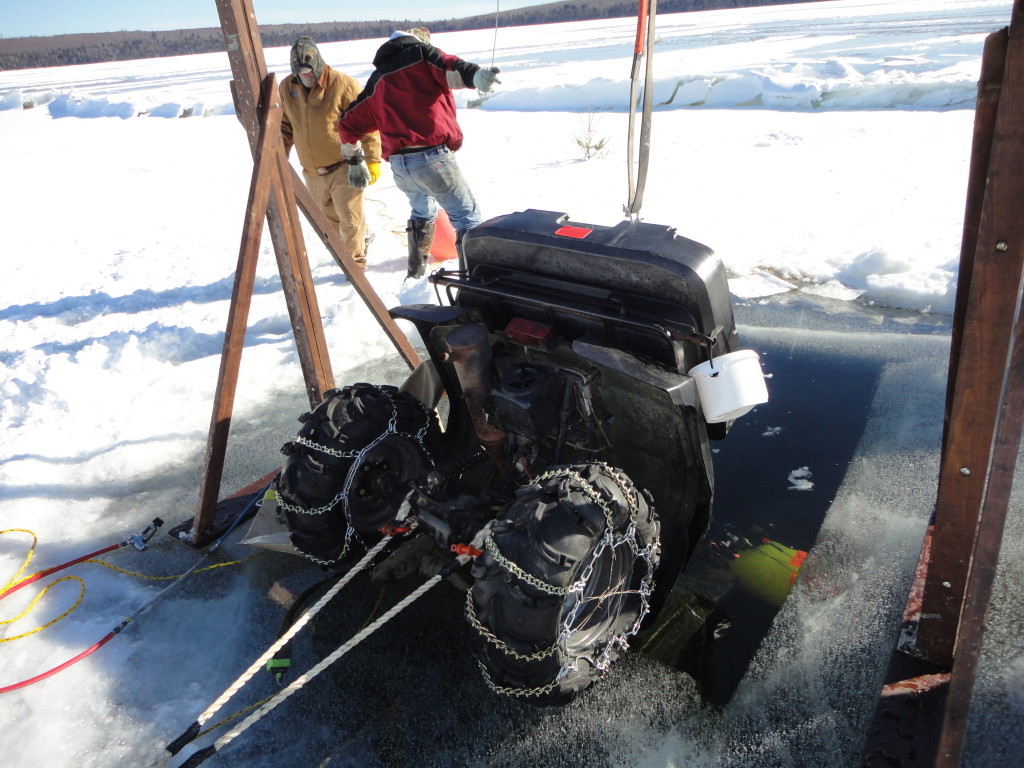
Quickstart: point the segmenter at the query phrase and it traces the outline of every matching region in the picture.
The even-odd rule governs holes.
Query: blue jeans
[[[420,152],[391,155],[389,159],[396,186],[406,194],[412,207],[412,218],[434,221],[437,215],[437,203],[446,211],[453,227],[457,231],[469,230],[481,223],[482,218],[475,199],[455,161],[454,154],[442,146]]]

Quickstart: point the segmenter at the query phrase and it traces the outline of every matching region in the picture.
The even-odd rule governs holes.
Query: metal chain
[[[492,691],[499,694],[523,698],[536,697],[543,696],[555,690],[561,680],[561,675],[558,676],[548,684],[542,687],[532,688],[521,688],[500,686],[493,682],[488,671],[482,662],[478,662],[486,684]]]
[[[539,697],[552,692],[569,673],[578,670],[578,659],[570,659],[567,646],[573,631],[573,626],[585,601],[582,594],[593,575],[594,565],[607,547],[617,548],[627,544],[636,558],[641,558],[646,562],[647,572],[637,589],[627,591],[639,595],[641,603],[637,619],[627,631],[611,634],[598,658],[583,657],[604,676],[618,651],[629,648],[628,638],[636,634],[644,618],[649,613],[654,571],[654,552],[661,545],[657,539],[640,548],[637,540],[638,490],[620,471],[602,462],[597,464],[622,492],[629,510],[629,524],[624,532],[616,537],[614,530],[614,512],[609,503],[592,484],[574,469],[566,467],[552,469],[535,478],[534,483],[539,484],[546,480],[565,477],[577,483],[580,490],[602,510],[607,526],[583,572],[572,584],[564,588],[555,587],[529,574],[502,555],[489,533],[483,544],[500,567],[543,592],[558,596],[579,595],[576,603],[565,619],[558,637],[549,648],[530,654],[522,654],[504,643],[479,621],[473,607],[471,592],[467,593],[466,616],[470,623],[485,640],[507,655],[521,661],[538,661],[560,651],[565,660],[553,680],[543,687],[523,688],[499,686],[491,678],[485,666],[479,663],[486,683],[493,692],[516,697]]]
[[[276,506],[288,512],[316,515],[325,514],[331,511],[337,504],[345,499],[346,494],[344,490],[336,495],[330,502],[320,507],[312,509],[308,509],[299,505],[294,505],[279,499]]]
[[[501,640],[479,621],[473,606],[472,594],[471,590],[467,590],[467,598],[465,612],[468,621],[486,640],[494,645],[505,654],[522,661],[539,661],[553,654],[557,649],[557,645],[553,644],[547,648],[530,654],[522,654]]]
[[[424,442],[431,426],[432,413],[419,400],[414,398],[415,402],[419,405],[424,417],[423,425],[414,435],[397,429],[398,405],[394,396],[380,387],[371,385],[373,389],[386,397],[391,408],[391,412],[386,430],[361,449],[350,451],[343,451],[326,446],[298,435],[292,442],[337,458],[355,458],[347,473],[342,490],[328,503],[314,509],[307,509],[301,506],[288,503],[278,498],[278,506],[287,512],[314,515],[326,514],[332,511],[339,503],[343,504],[343,511],[347,524],[342,552],[332,560],[325,560],[303,553],[309,559],[321,565],[334,565],[345,557],[349,550],[351,541],[356,532],[353,524],[348,499],[358,469],[362,466],[364,457],[388,437],[393,435],[410,439],[416,442],[430,466],[435,466],[434,460]]]
[[[503,569],[541,591],[557,596],[563,596],[569,591],[569,587],[556,587],[528,573],[516,564],[504,557],[494,542],[492,537],[488,536],[484,542],[485,549]]]
[[[608,502],[597,490],[594,486],[575,470],[566,467],[550,470],[539,476],[534,482],[538,484],[544,480],[551,479],[556,479],[563,476],[578,483],[579,490],[596,504],[604,515],[609,527],[614,527],[614,513]],[[637,492],[634,486],[621,474],[604,462],[594,463],[605,471],[606,476],[614,482],[626,498],[630,519],[635,520],[638,510]]]
[[[353,458],[359,456],[359,451],[342,451],[322,445],[300,435],[298,435],[291,441],[293,442],[316,451],[338,458]]]

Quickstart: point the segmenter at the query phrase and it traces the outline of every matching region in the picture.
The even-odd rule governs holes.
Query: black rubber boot
[[[424,219],[412,218],[408,220],[407,229],[408,257],[408,268],[407,277],[418,279],[424,275],[427,262],[429,258],[437,221],[429,221]]]
[[[460,230],[456,232],[456,250],[458,257],[459,267],[460,271],[465,272],[467,270],[462,241],[466,231],[464,230]]]

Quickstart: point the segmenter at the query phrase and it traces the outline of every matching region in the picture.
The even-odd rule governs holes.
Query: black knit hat
[[[296,40],[291,50],[290,58],[291,70],[293,74],[298,75],[301,69],[310,68],[318,80],[323,70],[324,62],[314,41],[309,36],[302,36]]]

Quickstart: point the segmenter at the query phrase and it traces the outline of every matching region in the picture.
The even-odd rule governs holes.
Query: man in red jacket
[[[413,212],[408,223],[409,277],[422,278],[433,240],[438,204],[446,211],[456,233],[461,267],[461,235],[482,221],[478,206],[452,154],[460,148],[464,137],[456,119],[456,107],[451,88],[476,88],[486,93],[497,81],[498,68],[486,69],[430,46],[428,30],[416,28],[409,32],[396,31],[376,53],[373,63],[375,68],[362,92],[342,115],[338,123],[342,153],[349,163],[349,180],[353,186],[370,182],[370,173],[360,158],[358,141],[369,132],[380,131],[383,158],[390,162],[396,185],[407,195]]]

